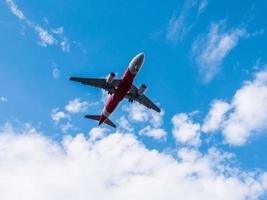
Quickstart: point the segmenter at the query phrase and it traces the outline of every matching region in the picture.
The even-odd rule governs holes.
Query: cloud
[[[202,130],[205,132],[212,132],[218,129],[218,127],[220,127],[222,123],[225,119],[225,116],[226,112],[230,110],[231,106],[226,102],[220,100],[216,100],[212,103],[211,108],[206,118],[202,127]]]
[[[61,42],[60,41],[61,48],[63,51],[64,52],[69,52],[70,50],[70,44],[67,38],[65,37],[64,36]]]
[[[230,103],[224,102],[223,101],[217,102],[213,105],[209,113],[203,126],[203,130],[208,132],[212,132],[217,130],[221,130],[226,142],[233,145],[244,145],[248,140],[248,139],[254,135],[263,134],[267,131],[267,126],[267,68],[257,73],[256,74],[254,80],[250,81],[246,81],[242,87],[236,91],[235,95]],[[224,114],[228,111],[227,115]]]
[[[193,53],[196,59],[197,64],[200,72],[203,77],[204,82],[210,82],[218,72],[222,63],[224,59],[230,52],[234,47],[236,47],[240,39],[240,38],[248,36],[245,28],[236,28],[228,30],[225,30],[225,21],[221,21],[218,23],[213,23],[210,28],[209,32],[206,36],[204,35],[196,40],[193,44]]]
[[[57,79],[60,77],[60,70],[58,68],[54,68],[52,72],[53,77]]]
[[[67,122],[60,124],[59,123],[59,128],[60,128],[62,132],[66,134],[67,133],[71,130],[78,130],[75,126],[68,121]]]
[[[1,103],[2,102],[7,102],[8,100],[6,97],[2,96],[0,98]]]
[[[46,30],[39,26],[34,26],[35,31],[38,33],[40,40],[39,44],[44,47],[46,47],[50,45],[54,45],[57,42],[53,35],[51,34]]]
[[[207,5],[207,0],[186,0],[179,14],[180,15],[173,14],[173,15],[170,20],[168,25],[166,35],[166,39],[174,43],[178,42],[176,41],[181,41],[188,32],[193,28],[197,21],[200,14],[206,9]]]
[[[133,103],[123,107],[123,110],[127,112],[129,121],[124,123],[125,125],[127,122],[128,126],[129,126],[129,122],[136,123],[141,123],[142,125],[146,124],[146,126],[140,130],[139,131],[139,135],[141,135],[151,137],[155,139],[163,139],[166,137],[167,133],[161,126],[163,125],[163,119],[164,113],[163,109],[160,113],[156,113],[155,111],[149,109],[142,105],[138,103],[135,102]],[[129,127],[128,128],[128,130],[134,130]]]
[[[61,119],[68,118],[68,115],[63,112],[64,111],[59,111],[59,109],[58,108],[54,108],[52,111],[51,116],[52,120],[56,123],[58,123]]]
[[[207,0],[204,0],[200,1],[198,8],[198,12],[200,13],[204,11],[206,8],[208,4],[208,1]]]
[[[21,10],[19,10],[17,6],[13,1],[14,0],[6,0],[6,2],[10,8],[13,14],[21,20],[27,20],[27,19]]]
[[[79,98],[75,98],[74,100],[69,101],[69,102],[65,107],[66,110],[70,113],[77,113],[84,112],[86,111],[88,107],[88,103],[84,101],[83,103]]]
[[[139,131],[139,134],[142,135],[154,138],[155,139],[165,139],[167,134],[167,133],[164,129],[160,128],[156,128],[152,126],[149,125]]]
[[[201,142],[200,137],[200,124],[196,123],[193,123],[189,116],[185,113],[180,113],[182,114],[177,114],[172,118],[173,128],[172,132],[174,137],[176,140],[176,142],[187,145],[198,146],[199,146]]]
[[[129,120],[128,121],[124,115],[122,116],[121,116],[117,122],[118,125],[119,123],[119,127],[118,127],[121,131],[125,131],[129,133],[133,132],[134,130],[134,129],[130,123]]]
[[[103,138],[107,135],[108,129],[99,127],[94,127],[96,128],[92,128],[89,133],[89,137],[90,135],[89,140],[91,142],[95,142],[95,141]]]
[[[13,0],[6,0],[6,2],[12,13],[19,19],[24,22],[27,26],[35,31],[38,35],[40,40],[38,43],[40,46],[45,47],[54,45],[58,45],[58,43],[59,43],[63,52],[68,52],[70,49],[70,45],[68,39],[63,35],[64,31],[63,27],[58,27],[60,28],[53,29],[50,31],[34,23],[26,17],[22,11],[18,7],[14,2]],[[45,18],[46,23],[48,24],[48,20]]]
[[[225,137],[227,142],[233,144],[237,145],[241,145],[245,143],[251,135],[263,133],[261,132],[267,129],[267,84],[267,69],[256,74],[255,80],[246,82],[236,93],[231,104],[232,104],[233,108],[233,112],[230,113],[228,119],[224,122],[223,129],[223,134]]]
[[[0,132],[0,177],[0,196],[1,200],[34,199],[66,200],[75,198],[79,200],[91,198],[97,200],[108,199],[112,200],[133,199],[147,200],[178,199],[188,200],[197,199],[209,199],[232,200],[260,199],[266,191],[267,175],[261,172],[246,172],[230,165],[234,155],[212,148],[205,154],[186,148],[180,149],[177,154],[177,159],[155,150],[149,150],[132,135],[128,134],[113,133],[96,140],[91,140],[81,133],[75,136],[67,136],[58,143],[38,133],[35,129],[30,127],[26,130],[15,131],[11,126],[5,125]]]

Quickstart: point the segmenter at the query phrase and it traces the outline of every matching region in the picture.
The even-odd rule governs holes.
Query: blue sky
[[[266,17],[267,2],[261,1],[220,1],[198,0],[172,1],[165,2],[159,1],[78,1],[40,1],[0,0],[0,7],[0,114],[0,123],[4,128],[8,124],[19,129],[29,124],[48,138],[59,143],[67,136],[75,137],[79,132],[89,137],[97,123],[82,118],[86,114],[100,114],[106,96],[99,90],[68,81],[69,76],[94,77],[104,77],[114,71],[120,78],[133,56],[140,52],[145,52],[145,62],[135,81],[135,85],[147,84],[146,95],[159,104],[163,111],[160,116],[136,104],[129,105],[127,101],[123,101],[111,118],[119,127],[117,131],[122,135],[130,133],[149,150],[155,149],[179,158],[178,149],[194,150],[206,157],[210,149],[214,148],[221,152],[228,152],[234,155],[234,166],[245,172],[265,172],[267,168],[266,152],[267,148],[267,83],[266,51],[267,45],[266,28],[267,24]],[[105,129],[96,129],[113,135],[114,130],[104,125]]]

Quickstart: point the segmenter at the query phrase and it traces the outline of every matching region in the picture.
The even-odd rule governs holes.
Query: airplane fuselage
[[[103,123],[110,115],[116,108],[121,101],[122,101],[129,91],[131,87],[135,77],[142,65],[144,60],[144,55],[145,54],[141,53],[139,54],[133,58],[122,77],[118,86],[115,92],[109,98],[103,110],[102,111],[101,116],[99,121],[99,125]]]

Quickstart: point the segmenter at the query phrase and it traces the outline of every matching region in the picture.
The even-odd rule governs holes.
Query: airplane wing
[[[161,111],[159,107],[152,102],[149,98],[144,95],[138,95],[138,88],[134,85],[132,85],[129,92],[126,96],[129,100],[134,100],[147,107],[147,108],[155,110],[156,112],[160,112]]]
[[[95,87],[103,89],[107,91],[111,94],[113,94],[118,86],[120,82],[120,80],[119,79],[115,79],[109,84],[107,84],[106,79],[90,78],[71,77],[70,76],[70,80],[74,81],[79,82],[85,85],[89,85]]]

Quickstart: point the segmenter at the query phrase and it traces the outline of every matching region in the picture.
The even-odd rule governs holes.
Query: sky
[[[197,199],[242,200],[267,199],[267,57],[266,14],[267,2],[254,0],[232,0],[218,1],[204,0],[138,1],[96,1],[50,0],[44,1],[0,0],[0,179],[0,199],[95,199],[139,199],[143,200],[168,199],[176,199],[193,200]],[[105,125],[97,128],[97,122],[85,119],[84,114],[100,114],[109,95],[101,90],[69,81],[70,76],[103,78],[113,71],[119,79],[133,57],[140,52],[145,52],[145,61],[135,80],[135,86],[147,85],[146,95],[162,108],[162,113],[156,113],[136,103],[122,102],[110,118],[118,127],[114,129]]]

